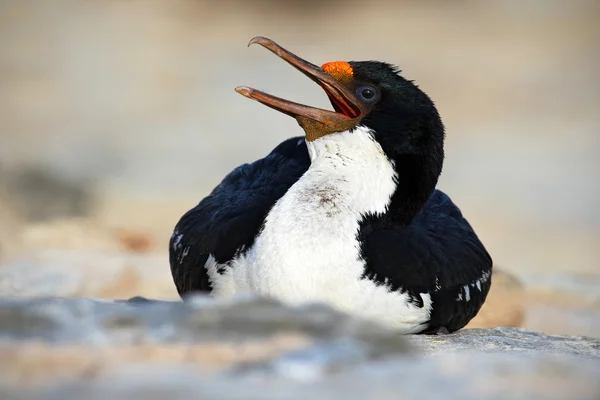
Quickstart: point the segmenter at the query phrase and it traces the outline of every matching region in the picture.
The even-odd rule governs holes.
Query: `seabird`
[[[236,87],[237,92],[296,119],[306,135],[285,140],[262,159],[238,167],[228,174],[214,190],[179,220],[170,239],[170,266],[175,285],[182,298],[193,292],[203,292],[219,297],[247,293],[274,298],[289,304],[323,302],[339,310],[393,327],[400,333],[448,333],[462,328],[475,316],[486,299],[491,283],[492,259],[470,225],[450,198],[436,187],[443,166],[445,129],[434,103],[418,86],[401,76],[399,68],[384,62],[370,61],[337,61],[318,66],[302,59],[265,37],[256,37],[249,42],[265,47],[318,84],[328,95],[334,112],[296,103],[247,87]]]

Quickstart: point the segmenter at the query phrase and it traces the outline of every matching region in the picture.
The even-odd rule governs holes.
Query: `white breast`
[[[429,295],[423,293],[424,308],[414,307],[403,294],[391,291],[386,287],[361,278],[364,271],[364,261],[360,256],[359,244],[356,237],[362,215],[385,213],[395,188],[395,172],[393,166],[367,128],[359,128],[353,131],[329,135],[307,144],[312,162],[310,168],[274,206],[267,216],[263,229],[251,249],[230,263],[225,274],[217,274],[218,266],[212,256],[206,264],[213,287],[213,296],[225,296],[245,292],[252,292],[297,304],[305,302],[323,301],[341,310],[389,324],[406,333],[420,331],[429,318],[431,303]]]

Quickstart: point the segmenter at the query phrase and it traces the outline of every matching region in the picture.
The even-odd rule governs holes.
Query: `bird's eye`
[[[360,100],[366,103],[373,103],[377,98],[377,91],[375,88],[368,86],[361,86],[356,89],[356,93]]]

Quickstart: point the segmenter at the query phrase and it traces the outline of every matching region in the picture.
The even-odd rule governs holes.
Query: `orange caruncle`
[[[330,75],[334,78],[339,81],[347,81],[353,78],[353,70],[349,63],[342,61],[335,61],[333,62],[329,62],[322,65],[322,68]]]

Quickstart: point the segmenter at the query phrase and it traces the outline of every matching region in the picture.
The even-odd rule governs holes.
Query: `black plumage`
[[[421,327],[421,332],[454,331],[463,327],[475,316],[484,302],[491,284],[492,260],[470,225],[448,196],[435,188],[442,169],[444,154],[444,127],[435,106],[428,96],[415,85],[399,75],[399,71],[386,63],[370,62],[350,62],[354,73],[354,87],[371,84],[380,98],[359,124],[370,129],[396,171],[396,188],[386,213],[376,215],[363,215],[357,237],[365,267],[362,278],[407,294],[414,307],[424,307],[422,294],[429,294],[432,304],[429,321]],[[210,292],[212,288],[204,265],[211,254],[219,264],[224,265],[251,247],[272,207],[307,170],[311,164],[303,137],[285,140],[263,159],[236,168],[205,198],[179,220],[170,243],[170,262],[173,279],[181,296],[196,291]]]
[[[227,263],[236,255],[251,247],[270,208],[300,177],[308,168],[310,164],[306,144],[303,137],[295,137],[282,142],[265,157],[252,163],[241,165],[228,174],[216,188],[195,207],[182,216],[176,227],[170,241],[170,262],[173,279],[180,295],[195,291],[210,292],[212,289],[204,266],[210,253],[219,264]]]
[[[451,332],[462,328],[476,315],[484,301],[491,284],[490,276],[492,261],[489,255],[473,230],[458,208],[445,193],[436,189],[423,208],[417,214],[408,226],[390,225],[385,216],[365,218],[362,222],[358,237],[361,244],[361,254],[366,263],[364,278],[372,280],[378,284],[385,284],[392,290],[407,293],[415,306],[424,307],[419,293],[430,293],[432,300],[432,310],[427,332],[444,327]],[[464,286],[468,286],[470,299],[466,302]],[[476,283],[480,279],[479,288]]]

